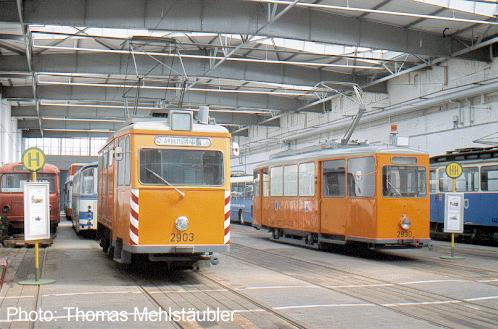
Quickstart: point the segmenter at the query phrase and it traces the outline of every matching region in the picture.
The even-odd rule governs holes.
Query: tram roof
[[[498,158],[498,147],[494,146],[495,147],[473,148],[469,148],[459,149],[448,151],[444,154],[431,157],[430,162],[432,164],[440,164],[455,161],[469,162],[476,161],[485,161],[490,159],[494,159]]]
[[[298,162],[302,160],[315,160],[330,157],[346,156],[365,155],[369,155],[382,153],[386,154],[394,154],[413,155],[426,154],[426,153],[412,148],[389,145],[364,145],[360,146],[351,146],[331,148],[323,148],[312,151],[299,152],[299,150],[293,152],[297,153],[287,153],[287,152],[274,155],[269,161],[263,163],[256,167],[260,168],[292,162]]]
[[[157,131],[172,131],[169,125],[169,121],[144,121],[142,122],[137,122],[124,127],[117,132],[119,133],[128,130],[134,130]],[[218,125],[194,124],[193,123],[192,132],[211,133],[227,133],[229,132],[225,127]]]

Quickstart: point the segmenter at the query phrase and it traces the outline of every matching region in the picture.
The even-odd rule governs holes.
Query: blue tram
[[[97,228],[97,188],[98,176],[97,174],[98,166],[97,162],[83,166],[75,175],[74,174],[72,188],[72,206],[73,210],[72,221],[73,227],[78,234],[82,231],[95,231]]]
[[[254,183],[253,182],[253,176],[232,176],[231,179],[231,222],[237,222],[243,224],[252,224],[253,190]]]
[[[473,240],[498,240],[498,147],[489,147],[487,148],[474,148],[458,149],[442,155],[432,157],[430,161],[431,165],[430,177],[431,199],[430,215],[431,223],[431,231],[435,233],[443,232],[445,192],[452,192],[452,180],[445,175],[445,167],[450,162],[459,162],[463,168],[463,175],[457,179],[456,188],[458,192],[464,192],[464,238],[469,238]]]

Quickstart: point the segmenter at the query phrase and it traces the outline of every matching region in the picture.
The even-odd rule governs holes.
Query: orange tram
[[[412,248],[421,247],[429,242],[429,205],[428,182],[429,155],[412,149],[389,145],[384,146],[348,145],[320,149],[306,152],[277,155],[268,162],[257,167],[254,172],[255,187],[254,206],[254,226],[269,229],[272,233],[272,239],[296,243],[319,248],[324,247],[328,244],[361,244],[370,248]]]
[[[170,123],[154,121],[134,123],[115,133],[99,153],[98,220],[97,235],[103,250],[117,262],[128,264],[135,260],[167,262],[168,266],[198,268],[200,264],[217,263],[214,252],[227,251],[230,239],[230,134],[223,126],[193,123],[192,112],[170,111]]]
[[[2,210],[1,216],[7,217],[10,233],[23,233],[24,227],[24,209],[23,182],[31,180],[32,174],[24,168],[23,163],[11,163],[0,167],[0,206]],[[55,166],[47,163],[37,174],[37,181],[49,181],[50,215],[50,223],[51,233],[55,233],[57,229],[60,220],[59,207],[59,169]]]

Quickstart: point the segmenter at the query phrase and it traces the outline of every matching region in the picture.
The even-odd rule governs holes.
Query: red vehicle
[[[68,170],[68,177],[70,176],[74,176],[76,172],[84,166],[88,164],[89,163],[75,163],[71,164]]]
[[[23,197],[22,182],[31,180],[31,173],[25,169],[21,163],[11,163],[0,167],[0,204],[2,215],[6,217],[9,223],[9,230],[12,233],[19,233],[23,231],[24,221],[24,212]],[[59,209],[59,170],[55,165],[46,164],[37,174],[37,181],[48,181],[50,184],[50,210],[51,232],[55,234],[60,218]]]

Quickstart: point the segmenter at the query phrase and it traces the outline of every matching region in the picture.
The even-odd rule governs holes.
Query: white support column
[[[2,131],[2,153],[3,163],[7,163],[10,162],[10,154],[11,148],[9,144],[10,142],[9,133],[10,133],[12,121],[11,120],[11,112],[10,105],[6,104],[2,104],[2,117],[1,121]]]
[[[10,148],[9,143],[10,139],[9,136],[10,128],[12,123],[11,118],[11,109],[9,104],[5,104],[0,99],[0,142],[1,146],[0,151],[0,163],[8,163],[10,160]]]
[[[10,153],[9,151],[10,157],[9,162],[13,162],[17,161],[17,127],[18,125],[17,118],[11,118],[11,125],[9,133],[9,141]]]
[[[16,135],[16,143],[17,147],[16,160],[14,161],[21,161],[21,157],[23,150],[22,131],[21,129],[18,129]]]

